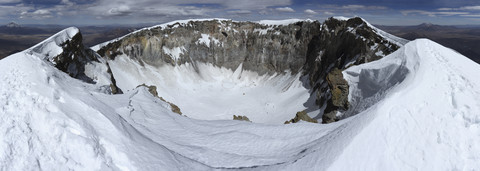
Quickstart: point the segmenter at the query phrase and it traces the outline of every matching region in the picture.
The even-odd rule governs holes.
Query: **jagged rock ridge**
[[[84,46],[82,35],[78,28],[71,27],[61,31],[50,38],[45,40],[29,49],[25,52],[32,54],[37,54],[43,57],[57,68],[74,78],[82,80],[88,83],[96,83],[98,80],[97,75],[105,75],[107,80],[100,80],[110,83],[107,86],[108,92],[115,94],[123,92],[116,86],[114,77],[107,62],[102,59],[96,52],[89,48]],[[98,65],[102,68],[98,71],[90,71],[91,75],[86,75],[86,66],[89,65]]]

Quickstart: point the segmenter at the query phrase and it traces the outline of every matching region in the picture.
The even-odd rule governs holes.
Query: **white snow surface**
[[[201,34],[201,36],[199,39],[196,43],[199,44],[203,44],[207,46],[209,49],[210,47],[211,42],[213,42],[214,45],[219,45],[220,43],[221,42],[217,39],[213,37],[212,37],[208,34]]]
[[[395,36],[380,29],[379,29],[371,24],[366,20],[362,18],[362,20],[378,34],[386,39],[390,42],[394,43],[399,46],[402,46],[409,42],[408,40]]]
[[[309,19],[287,19],[283,20],[263,20],[257,21],[257,23],[265,25],[287,25],[302,21],[313,22],[313,20]]]
[[[423,39],[410,42],[394,53],[380,60],[347,69],[344,74],[350,85],[350,100],[355,115],[328,125],[301,122],[289,125],[256,123],[228,120],[197,120],[170,112],[168,104],[151,95],[145,87],[136,88],[121,95],[109,95],[97,91],[99,86],[81,82],[56,69],[44,59],[46,54],[19,52],[0,61],[0,170],[213,170],[217,169],[278,170],[478,170],[480,166],[480,79],[480,66],[462,55],[428,40]],[[276,76],[268,79],[237,69],[233,74],[232,80],[239,79],[264,80],[282,79],[295,77]],[[169,73],[181,73],[189,68],[164,68],[174,70]],[[218,71],[210,67],[200,67],[213,73]],[[239,86],[231,83],[226,83],[221,86]]]
[[[350,19],[350,18],[342,16],[333,16],[333,18],[341,21],[345,21]]]
[[[180,55],[182,55],[186,49],[183,46],[179,47],[175,47],[171,49],[165,46],[162,47],[163,52],[171,57],[172,57],[173,60],[176,61],[179,59],[180,59]]]
[[[177,66],[165,65],[161,67],[154,67],[147,64],[141,65],[125,55],[121,55],[109,62],[111,68],[118,86],[124,91],[134,90],[139,84],[155,85],[159,95],[168,101],[178,105],[183,114],[191,118],[207,120],[229,120],[233,119],[233,115],[247,116],[251,121],[258,123],[271,123],[282,124],[286,121],[294,118],[296,113],[305,109],[304,104],[308,99],[310,95],[307,89],[302,86],[302,82],[299,80],[300,74],[292,75],[290,73],[273,75],[259,75],[255,72],[243,70],[241,65],[234,71],[229,69],[216,67],[211,64],[199,63],[195,63],[195,66],[189,63]]]

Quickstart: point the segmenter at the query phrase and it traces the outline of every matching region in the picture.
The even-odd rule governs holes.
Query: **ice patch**
[[[163,46],[162,48],[164,53],[170,56],[174,61],[178,61],[179,58],[180,60],[180,55],[182,55],[185,50],[186,52],[186,50],[183,46],[179,47],[175,47],[171,49],[166,47],[167,46]]]
[[[200,44],[205,44],[209,49],[210,47],[211,42],[215,45],[220,45],[220,41],[217,39],[207,34],[201,34],[201,38],[199,38],[199,40],[195,43]]]

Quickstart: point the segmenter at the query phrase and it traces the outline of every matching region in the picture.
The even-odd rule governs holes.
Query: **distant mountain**
[[[44,29],[32,27],[24,27],[14,22],[11,22],[6,25],[2,26],[0,26],[0,33],[6,34],[19,35],[25,35],[42,34],[51,34],[52,32],[53,31],[48,31]],[[57,31],[59,30],[54,30]]]
[[[20,25],[14,22],[11,22],[7,24],[6,27],[13,28],[17,28],[22,27]]]
[[[430,23],[423,23],[415,27],[413,27],[413,28],[419,29],[427,31],[432,31],[446,29],[454,29],[457,27],[451,26],[447,26],[437,25]]]
[[[408,26],[388,26],[378,25],[377,27],[384,29],[387,29],[388,31],[393,30],[412,31],[436,31],[448,29],[457,29],[457,27],[456,26],[438,25],[430,23],[421,23],[423,24]]]
[[[437,42],[443,45],[451,48],[468,57],[478,63],[480,63],[480,30],[478,27],[470,26],[471,27],[463,26],[451,26],[437,25],[429,23],[423,23],[423,24],[412,26],[376,26],[386,31],[395,35],[409,40],[413,40],[419,38],[427,38]]]

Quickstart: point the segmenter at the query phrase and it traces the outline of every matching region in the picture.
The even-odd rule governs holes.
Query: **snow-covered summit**
[[[366,23],[368,27],[372,28],[375,32],[376,33],[380,35],[389,41],[396,44],[396,45],[401,46],[405,45],[408,41],[408,40],[395,36],[380,29],[369,23],[368,21],[361,17],[357,16],[350,18],[342,16],[335,16],[328,19],[333,19],[341,21],[347,21],[351,19],[357,18],[361,19],[364,23]]]
[[[26,49],[27,53],[34,53],[38,55],[47,59],[53,63],[55,63],[56,62],[52,59],[63,52],[63,48],[62,46],[69,40],[70,40],[79,33],[79,29],[75,27],[70,27],[61,31],[32,47],[27,50]]]
[[[22,26],[18,24],[12,21],[13,22],[8,23],[6,26],[6,27],[11,28],[18,28]]]
[[[480,79],[476,76],[480,71],[480,65],[452,50],[426,39],[420,39],[408,43],[402,48],[381,60],[349,68],[344,73],[351,86],[350,100],[355,107],[351,110],[359,113],[353,118],[351,123],[357,125],[360,129],[350,143],[344,149],[342,153],[329,168],[333,170],[349,170],[349,166],[353,165],[364,170],[454,170],[460,168],[464,170],[475,170],[480,168],[480,143],[480,90]]]
[[[287,19],[283,20],[263,20],[257,21],[257,23],[265,25],[274,25],[272,26],[279,25],[287,25],[303,21],[308,22],[313,22],[313,20],[309,19]]]

